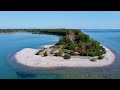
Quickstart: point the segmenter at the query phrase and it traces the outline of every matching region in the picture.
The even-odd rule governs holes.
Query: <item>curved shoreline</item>
[[[48,69],[53,68],[73,68],[88,67],[99,67],[108,66],[114,63],[115,59],[115,55],[114,54],[111,50],[104,46],[105,50],[106,48],[106,53],[104,59],[102,60],[98,60],[95,62],[90,61],[90,58],[88,57],[76,56],[72,56],[70,60],[66,60],[61,57],[50,56],[44,57],[36,55],[34,54],[40,49],[36,49],[26,48],[16,53],[14,57],[17,63],[28,67],[35,68],[47,69],[48,67]],[[48,47],[52,45],[45,45],[46,48],[46,46]]]

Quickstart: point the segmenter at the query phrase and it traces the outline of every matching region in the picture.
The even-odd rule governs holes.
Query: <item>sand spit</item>
[[[18,63],[26,66],[36,68],[34,67],[39,68],[55,68],[68,67],[72,68],[70,67],[99,67],[111,65],[114,61],[115,60],[115,56],[113,52],[111,50],[104,46],[105,50],[106,48],[106,53],[104,59],[95,61],[96,62],[90,61],[90,57],[74,56],[72,56],[69,60],[63,59],[63,57],[50,56],[44,57],[40,55],[35,55],[35,54],[39,49],[26,48],[16,53],[15,58],[16,62]],[[52,45],[47,45],[43,47],[47,47],[47,48]]]

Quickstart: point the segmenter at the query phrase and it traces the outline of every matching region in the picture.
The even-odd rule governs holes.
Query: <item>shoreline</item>
[[[43,57],[39,55],[40,56],[35,55],[35,53],[39,50],[41,49],[36,49],[26,48],[21,50],[14,55],[15,60],[17,63],[27,67],[41,69],[49,69],[53,68],[51,69],[64,68],[73,68],[88,67],[101,67],[108,66],[114,63],[115,59],[115,56],[113,52],[108,48],[104,46],[105,50],[106,48],[106,53],[104,59],[95,61],[95,62],[90,61],[90,58],[85,56],[72,56],[70,60],[66,60],[61,57],[51,56]],[[44,47],[48,47],[52,45],[44,45]],[[82,58],[85,57],[87,58]]]

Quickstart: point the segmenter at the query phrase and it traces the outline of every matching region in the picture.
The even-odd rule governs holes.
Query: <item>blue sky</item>
[[[71,28],[88,29],[120,29],[120,11],[0,11],[0,28]]]

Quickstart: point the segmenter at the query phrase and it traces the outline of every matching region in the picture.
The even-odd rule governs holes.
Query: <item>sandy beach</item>
[[[40,55],[35,55],[35,54],[39,49],[26,48],[16,53],[15,58],[15,59],[17,63],[31,67],[47,68],[51,68],[64,67],[99,67],[111,65],[114,61],[115,60],[115,56],[113,52],[111,50],[104,46],[105,50],[106,48],[106,53],[104,59],[95,61],[96,62],[90,61],[90,57],[74,56],[73,56],[68,60],[61,58],[63,57],[50,56],[44,57]],[[52,46],[50,45],[46,45],[48,46],[44,46],[47,47]]]

